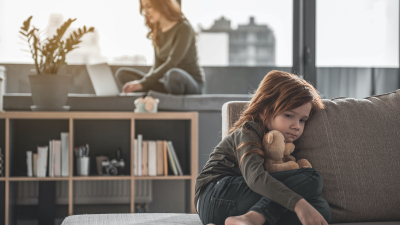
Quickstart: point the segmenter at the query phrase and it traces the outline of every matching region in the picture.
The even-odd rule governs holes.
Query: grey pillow
[[[305,158],[309,160],[313,167],[323,175],[324,187],[321,196],[327,200],[332,210],[332,222],[379,221],[400,221],[400,215],[400,112],[400,90],[391,93],[369,97],[364,99],[338,98],[330,100],[322,100],[327,108],[317,113],[311,118],[301,137],[294,143],[299,150],[295,155],[297,159]]]

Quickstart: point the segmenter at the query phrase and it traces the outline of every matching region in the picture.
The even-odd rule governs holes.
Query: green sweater
[[[264,133],[260,125],[253,121],[249,121],[244,124],[245,129],[239,128],[237,129],[226,137],[218,144],[210,155],[209,159],[201,172],[196,179],[195,188],[195,196],[194,203],[197,204],[201,188],[213,181],[221,178],[225,176],[243,176],[247,184],[251,190],[283,206],[292,211],[294,211],[294,206],[302,197],[287,187],[281,182],[272,177],[264,168],[264,158],[257,154],[249,154],[243,158],[239,169],[238,161],[245,153],[253,149],[258,149],[258,147],[254,145],[246,145],[240,148],[237,154],[235,154],[238,146],[243,142],[256,142],[262,145],[262,140]]]
[[[205,82],[204,72],[200,67],[198,63],[197,51],[196,47],[195,34],[190,24],[187,20],[180,21],[171,28],[165,32],[163,32],[159,29],[157,33],[157,41],[159,49],[154,48],[155,62],[153,66],[143,79],[139,80],[143,88],[151,88],[152,84],[156,83],[169,69],[176,68],[182,69],[189,73],[197,82],[201,84]]]

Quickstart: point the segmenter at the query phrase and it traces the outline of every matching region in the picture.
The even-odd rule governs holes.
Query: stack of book
[[[62,177],[69,176],[69,133],[63,132],[61,134],[61,140],[49,140],[49,146],[37,146],[37,153],[32,153],[32,151],[27,151],[27,177],[46,177],[47,174],[49,178],[50,177]]]
[[[183,172],[175,151],[175,150],[171,141],[161,140],[143,140],[143,135],[139,134],[137,139],[134,140],[134,176],[168,176],[168,163],[170,166],[172,171],[175,176],[183,175]]]

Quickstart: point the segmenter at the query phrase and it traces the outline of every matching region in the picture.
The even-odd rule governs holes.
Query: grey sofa
[[[315,169],[323,175],[324,185],[322,195],[328,202],[332,210],[332,216],[330,224],[379,225],[400,225],[400,174],[400,159],[399,155],[400,147],[400,90],[397,91],[364,99],[338,98],[330,100],[323,99],[326,109],[315,114],[310,120],[302,136],[294,143],[299,150],[295,155],[297,159],[304,158],[308,159]],[[68,216],[61,225],[128,224],[201,224],[197,214],[109,214],[95,215],[80,215]],[[247,101],[238,101],[225,103],[222,108],[222,136],[224,137],[246,107]]]

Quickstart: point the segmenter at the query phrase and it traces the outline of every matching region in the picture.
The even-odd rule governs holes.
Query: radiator
[[[130,204],[130,180],[108,180],[104,181],[73,181],[73,204]],[[33,205],[38,204],[39,183],[32,181],[18,181],[18,185],[17,204],[22,205]],[[137,180],[135,183],[135,203],[150,203],[152,200],[152,180]],[[56,181],[56,204],[68,204],[68,181]],[[39,181],[43,183],[47,181]]]

